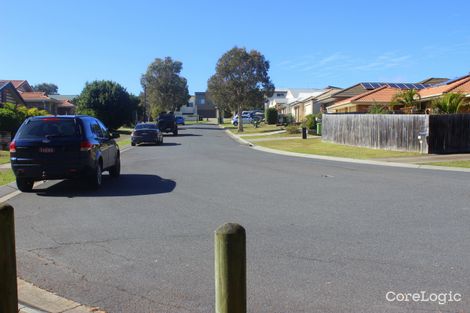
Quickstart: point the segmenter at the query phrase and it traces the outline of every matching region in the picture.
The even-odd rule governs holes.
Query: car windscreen
[[[139,124],[138,126],[137,124],[135,128],[136,130],[141,129],[155,129],[157,128],[155,124]]]
[[[47,118],[42,119],[31,120],[23,125],[19,130],[16,138],[21,139],[35,139],[69,137],[78,137],[80,134],[79,128],[76,124],[75,120],[71,119]]]

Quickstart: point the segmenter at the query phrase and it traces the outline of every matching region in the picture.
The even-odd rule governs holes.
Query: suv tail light
[[[80,151],[90,151],[92,147],[92,144],[88,141],[82,141],[80,144]]]
[[[9,146],[9,152],[11,153],[15,153],[16,151],[16,145],[15,141],[12,141]]]

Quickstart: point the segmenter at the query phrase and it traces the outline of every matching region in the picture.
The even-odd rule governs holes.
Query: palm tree
[[[417,90],[413,89],[409,89],[407,90],[403,90],[399,92],[396,93],[392,100],[391,104],[391,108],[392,110],[394,106],[403,106],[412,110],[413,112],[413,110],[418,108],[420,104],[420,96]]]
[[[442,97],[435,99],[432,103],[433,108],[439,113],[446,114],[450,114],[457,113],[462,110],[465,104],[464,103],[465,96],[460,93],[447,93]]]

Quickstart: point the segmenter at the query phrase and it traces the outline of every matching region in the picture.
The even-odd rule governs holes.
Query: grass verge
[[[470,168],[470,160],[462,160],[460,161],[452,161],[440,162],[436,162],[420,163],[424,165],[440,166],[451,167]]]
[[[0,164],[2,164],[9,163],[10,161],[10,156],[9,151],[0,151]]]
[[[13,172],[11,169],[0,169],[0,186],[10,183],[16,180]]]
[[[233,133],[239,135],[247,134],[260,133],[264,133],[282,130],[284,130],[284,127],[280,126],[273,125],[263,124],[256,128],[251,124],[245,124],[243,125],[244,129],[244,133],[238,133],[238,127],[232,125],[232,124],[228,123],[224,123],[223,126],[227,129],[228,129]]]
[[[305,140],[301,139],[283,140],[277,140],[257,142],[256,145],[268,148],[299,153],[320,155],[324,156],[341,157],[359,159],[367,159],[382,158],[406,156],[419,156],[419,153],[382,150],[350,146],[337,144],[322,142],[320,138],[314,138]]]

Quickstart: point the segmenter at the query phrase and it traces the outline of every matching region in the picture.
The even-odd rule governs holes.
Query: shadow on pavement
[[[205,127],[193,126],[186,126],[185,128],[181,128],[182,130],[184,129],[188,130],[193,129],[210,130],[217,130],[221,131],[225,130],[216,126]]]
[[[156,175],[144,174],[121,174],[119,178],[111,178],[109,175],[103,174],[103,183],[100,189],[96,190],[92,190],[84,179],[68,180],[61,181],[49,187],[42,189],[32,189],[38,196],[53,197],[107,197],[112,196],[117,197],[159,194],[172,192],[176,186],[176,182],[172,180],[162,178]]]
[[[159,145],[155,144],[148,143],[150,144],[148,144],[146,143],[137,145],[136,148],[143,147],[150,147],[167,146],[177,146],[181,145],[180,143],[168,142],[164,142]]]

